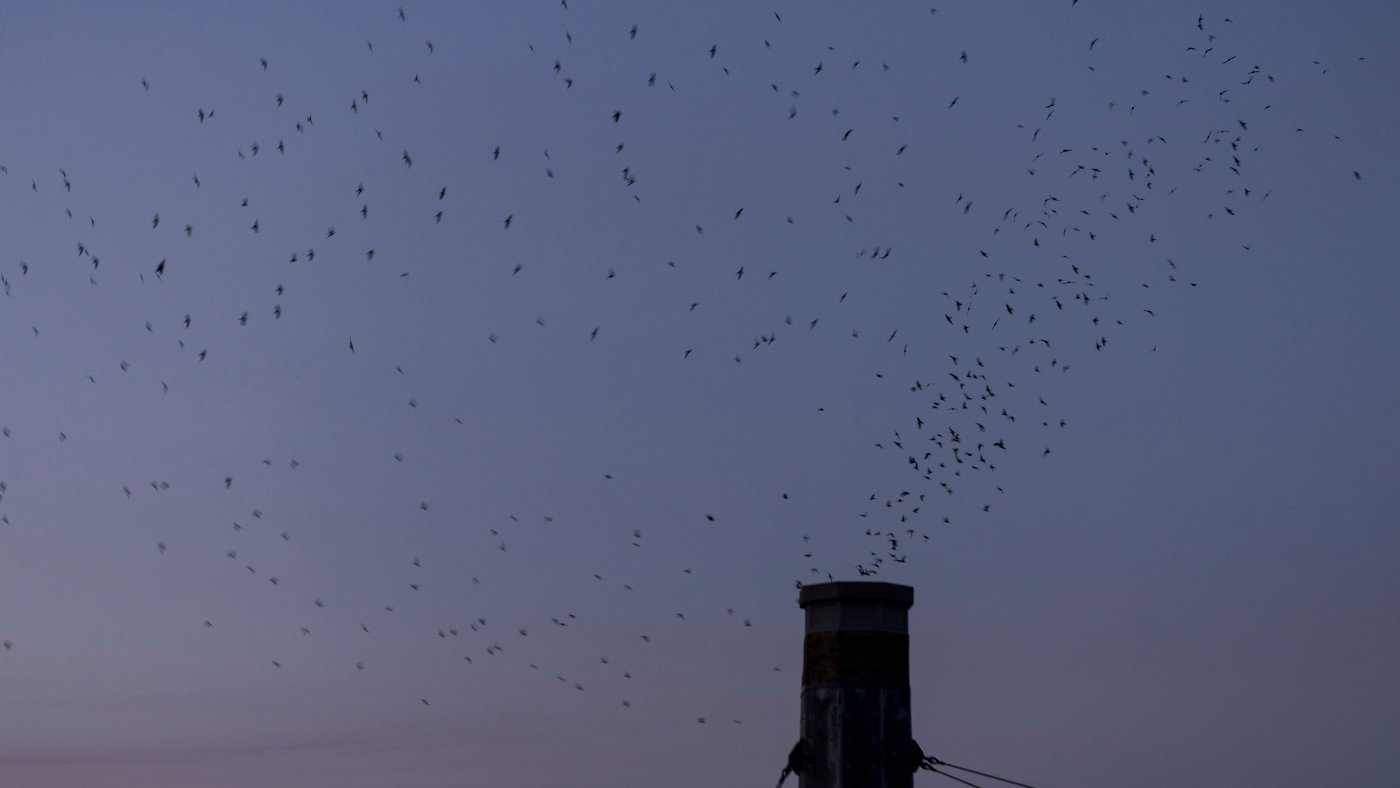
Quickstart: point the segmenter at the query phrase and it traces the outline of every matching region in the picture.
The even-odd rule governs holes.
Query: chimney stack
[[[914,604],[912,587],[881,582],[833,582],[802,587],[798,601],[806,615],[802,685],[801,738],[790,762],[799,777],[799,788],[911,788],[920,753],[912,739],[909,676],[908,610]]]

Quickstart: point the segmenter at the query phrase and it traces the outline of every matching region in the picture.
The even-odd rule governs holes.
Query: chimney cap
[[[912,607],[914,596],[912,587],[885,582],[840,581],[811,585],[806,585],[801,588],[799,594],[799,606],[805,609],[808,605],[851,601],[880,602],[895,606],[901,606],[906,609]]]

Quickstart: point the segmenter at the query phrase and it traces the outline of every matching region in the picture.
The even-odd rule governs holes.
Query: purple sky
[[[911,620],[915,735],[927,753],[1043,786],[1400,785],[1400,324],[1395,246],[1400,8],[1392,3],[1218,2],[1201,9],[1164,1],[775,5],[534,0],[486,3],[388,3],[6,3],[0,7],[0,426],[0,784],[19,786],[769,786],[797,736],[802,624],[794,583],[874,576],[916,587]]]

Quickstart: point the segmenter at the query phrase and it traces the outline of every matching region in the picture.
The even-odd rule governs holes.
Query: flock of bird
[[[765,13],[743,36],[671,50],[672,66],[621,75],[598,62],[647,38],[648,24],[627,24],[608,42],[575,36],[583,9],[561,0],[524,48],[535,73],[566,101],[615,78],[633,81],[615,102],[587,106],[600,131],[586,137],[597,149],[578,153],[569,128],[554,128],[559,144],[529,153],[505,137],[462,151],[474,173],[492,167],[551,188],[601,160],[617,174],[611,182],[581,185],[617,215],[617,233],[640,221],[681,227],[656,266],[676,279],[623,297],[624,305],[664,295],[678,324],[710,309],[747,311],[717,334],[671,332],[666,357],[639,360],[665,376],[702,363],[711,377],[776,361],[790,348],[857,347],[880,405],[867,445],[885,483],[852,494],[850,512],[813,526],[792,547],[802,570],[787,586],[854,577],[908,577],[941,529],[994,523],[1000,499],[1012,487],[998,470],[1049,461],[1069,424],[1056,397],[1063,375],[1117,353],[1151,353],[1158,310],[1180,303],[1201,278],[1172,247],[1193,230],[1172,217],[1189,200],[1190,221],[1219,224],[1264,208],[1273,187],[1253,161],[1267,135],[1312,132],[1279,128],[1274,75],[1231,51],[1238,24],[1229,18],[1182,17],[1179,68],[1127,92],[1111,88],[1096,107],[1048,95],[1024,104],[1007,156],[1020,162],[1020,183],[1008,187],[970,180],[944,203],[915,205],[912,212],[958,223],[967,254],[928,273],[918,229],[870,220],[929,182],[931,162],[958,154],[903,128],[908,120],[862,107],[827,107],[826,81],[855,80],[857,97],[923,64],[883,61],[878,53],[851,54],[794,32],[799,11]],[[3,259],[1,310],[43,288],[73,287],[78,269],[89,288],[141,287],[128,312],[155,349],[53,384],[101,387],[136,377],[153,398],[189,398],[196,377],[230,357],[257,357],[224,327],[263,327],[274,336],[306,327],[299,315],[315,312],[316,287],[337,276],[375,293],[420,273],[400,235],[465,225],[458,240],[551,234],[558,219],[524,204],[494,205],[459,162],[436,160],[413,143],[417,130],[378,110],[388,98],[348,80],[338,95],[301,96],[277,59],[256,54],[224,68],[244,71],[266,103],[255,113],[212,93],[202,105],[171,108],[161,74],[130,74],[131,100],[187,114],[180,136],[222,127],[248,140],[233,151],[198,141],[212,171],[233,158],[238,176],[186,175],[184,188],[145,208],[144,242],[125,245],[109,228],[100,187],[82,171],[11,159],[0,170],[5,204],[42,198],[62,207],[69,259]],[[743,92],[734,109],[826,140],[804,167],[835,187],[775,212],[756,195],[702,207],[683,201],[655,159],[658,98],[638,88],[678,100]],[[447,558],[410,553],[383,556],[400,590],[374,607],[342,605],[291,575],[297,563],[273,557],[302,549],[295,524],[241,498],[215,549],[172,524],[150,546],[151,561],[182,561],[195,551],[217,554],[229,572],[284,594],[279,602],[306,617],[295,636],[312,638],[333,627],[371,638],[394,628],[393,615],[435,592],[430,570]],[[659,652],[644,650],[687,621],[684,609],[667,622],[633,622],[635,642],[584,667],[516,655],[534,633],[588,627],[572,604],[558,601],[555,613],[538,620],[500,620],[485,611],[402,637],[404,650],[445,643],[468,671],[485,660],[515,660],[571,691],[588,690],[595,675],[628,680]],[[353,56],[368,70],[397,53],[393,91],[438,91],[430,101],[453,102],[440,61],[448,35],[421,24],[412,9],[390,9]],[[333,133],[361,165],[335,206],[293,215],[263,207],[275,198],[256,189],[263,172],[315,152]],[[235,228],[248,245],[230,253],[255,260],[258,299],[228,313],[191,294],[221,281],[189,250],[209,231],[187,206],[196,198],[219,206],[219,233]],[[629,306],[598,318],[530,316],[534,327],[564,344],[605,343],[640,325]],[[266,457],[207,472],[209,497],[256,488],[257,466],[295,476],[315,462],[306,455]],[[705,251],[712,238],[765,222],[765,253],[727,265]],[[933,296],[871,312],[875,279],[890,271],[933,290]],[[850,245],[829,249],[829,267],[800,270],[783,245],[812,229]],[[506,512],[480,530],[476,550],[505,559],[525,515]],[[170,479],[112,478],[89,481],[109,488],[114,506],[171,492]],[[343,364],[391,357],[393,340],[356,334],[333,339]],[[951,126],[981,98],[933,85],[909,102],[934,103]],[[522,330],[513,324],[455,337],[452,344],[510,354]],[[463,426],[464,415],[411,393],[400,402],[439,432]],[[551,287],[532,275],[545,264],[521,254],[490,275],[520,289]],[[365,392],[414,386],[414,369],[390,362],[361,376]],[[928,53],[942,74],[978,68],[978,48]],[[1106,40],[1094,36],[1063,56],[1095,75]],[[720,524],[734,513],[717,500],[683,516],[686,526]],[[436,514],[433,496],[407,492],[400,507],[404,520]],[[624,289],[636,274],[619,263],[601,263],[589,275]],[[773,51],[811,60],[802,72],[751,66]],[[52,327],[39,322],[5,334],[5,344],[46,342]],[[284,634],[266,632],[268,670],[288,668]],[[1186,103],[1213,121],[1207,128],[1171,126],[1171,112]],[[648,594],[643,582],[589,571],[592,580],[629,594]],[[648,550],[651,530],[629,525],[618,549]],[[836,531],[864,536],[859,552],[822,548]],[[0,533],[29,524],[2,509],[13,491],[0,479]],[[14,446],[25,428],[23,414],[6,413],[2,440]],[[711,614],[748,629],[753,617],[721,603]],[[689,556],[652,554],[648,560],[691,574]],[[351,653],[340,667],[357,672],[375,669],[373,659]],[[5,651],[25,648],[25,632],[1,632]],[[415,459],[398,449],[382,453],[387,468]],[[623,689],[611,702],[628,709],[642,700]],[[372,237],[363,229],[382,213],[394,217]],[[936,7],[908,24],[942,24]],[[1239,236],[1229,254],[1248,254],[1253,240]],[[841,408],[821,404],[819,418],[842,419]],[[344,173],[309,185],[309,193],[344,180]],[[1093,13],[1075,0],[1056,13]],[[558,512],[528,517],[548,528]],[[788,502],[796,492],[774,488],[773,499]],[[216,630],[214,615],[190,626]],[[161,294],[179,285],[184,301]],[[407,702],[431,706],[427,692]]]

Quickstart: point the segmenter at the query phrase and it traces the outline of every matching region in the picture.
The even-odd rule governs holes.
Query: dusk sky
[[[798,734],[803,583],[863,579],[909,584],[914,735],[926,753],[1043,787],[1400,786],[1400,260],[1397,249],[1400,6],[1392,2],[1019,0],[995,3],[526,2],[0,2],[0,785],[33,788],[772,786]]]

